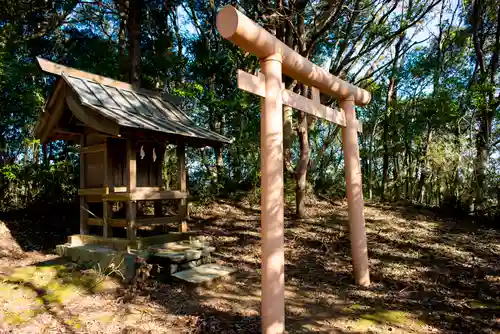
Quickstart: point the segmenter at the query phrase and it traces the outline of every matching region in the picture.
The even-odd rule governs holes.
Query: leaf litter
[[[346,203],[308,199],[306,219],[294,219],[291,213],[293,206],[286,209],[285,234],[286,325],[288,333],[318,332],[323,333],[499,333],[500,326],[500,233],[494,229],[478,226],[466,221],[451,220],[427,209],[409,206],[368,203],[365,210],[372,284],[368,289],[353,285]],[[99,273],[76,267],[49,254],[23,251],[4,223],[0,223],[0,330],[27,333],[61,332],[80,333],[260,333],[260,214],[258,206],[245,201],[235,202],[221,200],[205,206],[193,207],[189,227],[206,236],[216,248],[215,258],[218,263],[235,267],[239,270],[231,279],[219,281],[209,287],[189,287],[181,284],[149,280],[132,292],[115,278],[107,277],[103,281]],[[59,264],[46,264],[55,259]]]

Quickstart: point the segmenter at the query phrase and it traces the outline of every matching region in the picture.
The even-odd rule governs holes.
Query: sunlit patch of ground
[[[323,201],[310,201],[308,205],[308,219],[297,220],[289,216],[285,222],[286,290],[286,320],[288,333],[465,333],[498,333],[500,329],[500,236],[497,231],[439,217],[430,211],[411,207],[368,204],[365,211],[369,248],[372,285],[368,289],[359,288],[353,284],[350,260],[350,247],[346,204],[341,202],[336,205]],[[15,254],[25,266],[17,267],[14,262],[0,268],[0,279],[1,329],[13,329],[17,332],[36,333],[53,330],[72,332],[109,333],[258,333],[260,329],[259,311],[260,299],[260,213],[257,205],[220,201],[210,205],[193,209],[190,227],[206,235],[217,249],[215,256],[217,262],[239,268],[233,280],[224,280],[208,287],[189,288],[177,283],[171,285],[153,281],[128,296],[118,282],[99,273],[77,269],[71,266],[33,264],[19,248]],[[0,243],[0,248],[15,247],[15,241]]]
[[[102,293],[116,288],[116,284],[105,276],[99,276],[91,272],[83,272],[79,270],[70,270],[74,266],[60,264],[52,265],[27,266],[15,268],[9,275],[0,276],[0,303],[2,307],[0,322],[15,326],[21,326],[30,322],[46,312],[61,320],[64,326],[72,327],[77,329],[81,327],[81,320],[78,314],[74,314],[68,308],[75,303],[79,303],[79,299],[91,294]]]

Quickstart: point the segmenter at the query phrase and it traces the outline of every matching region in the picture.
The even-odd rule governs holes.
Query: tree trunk
[[[381,195],[381,200],[385,200],[386,199],[385,194],[386,186],[388,181],[389,169],[389,155],[388,140],[389,124],[389,120],[386,113],[386,116],[384,117],[383,136],[383,170],[382,174]]]
[[[293,111],[292,107],[284,105],[283,108],[283,153],[284,169],[285,173],[293,175],[292,156],[292,145],[295,135],[293,129]],[[291,20],[284,19],[278,30],[279,33],[277,35],[282,41],[284,43],[291,48],[294,49],[296,45],[295,30]],[[296,87],[296,82],[290,78],[285,78],[286,89],[292,90]],[[286,13],[291,16],[292,14],[291,10],[295,10],[291,8],[288,11],[285,7],[284,9]],[[279,7],[281,7],[281,0],[279,3]]]
[[[51,165],[50,164],[50,162],[53,158],[53,147],[52,142],[49,142],[48,145],[48,153],[47,166]]]
[[[296,175],[296,212],[297,216],[301,218],[305,216],[305,203],[306,193],[307,173],[307,169],[309,161],[309,147],[308,136],[307,117],[304,112],[300,112],[298,133],[300,150],[300,155],[299,162],[297,166]]]
[[[332,154],[327,154],[328,147],[330,146],[338,135],[340,131],[340,127],[336,125],[330,124],[329,131],[320,148],[316,156],[316,160],[314,169],[317,171],[317,177],[315,183],[316,189],[323,189],[323,182],[325,179],[325,175],[327,168],[333,160]]]
[[[493,121],[495,117],[496,111],[500,103],[500,96],[495,97],[496,88],[498,85],[497,81],[500,53],[500,8],[499,6],[496,13],[497,17],[495,36],[495,41],[488,68],[485,64],[486,60],[484,45],[485,40],[483,34],[485,29],[483,16],[488,15],[487,8],[483,1],[474,1],[473,14],[471,18],[474,45],[476,56],[476,64],[480,70],[479,80],[478,85],[483,85],[487,82],[491,87],[486,95],[486,100],[477,113],[477,117],[479,128],[476,138],[476,163],[475,170],[476,178],[475,211],[483,209],[484,202],[487,189],[485,178],[486,167],[489,156],[489,147]]]
[[[215,149],[216,159],[216,167],[217,177],[217,181],[219,185],[223,183],[223,165],[222,148],[219,146],[218,145]]]
[[[424,187],[427,176],[428,176],[427,159],[428,146],[432,137],[432,126],[430,122],[428,122],[428,129],[426,138],[423,144],[421,158],[419,168],[420,176],[417,187],[417,191],[416,198],[418,202],[423,202],[424,192]]]
[[[221,145],[214,148],[214,152],[216,157],[216,165],[217,181],[219,185],[223,184],[224,180],[224,167],[223,160],[222,149]],[[216,115],[215,127],[215,131],[220,134],[223,135],[222,124],[222,120],[217,116]]]
[[[479,113],[478,121],[479,125],[479,130],[476,139],[476,164],[475,168],[476,180],[476,203],[475,208],[481,210],[484,202],[486,191],[485,174],[487,161],[489,156],[489,144],[491,133],[491,123],[493,118],[488,114],[492,114],[488,110],[484,110]]]
[[[36,165],[40,164],[39,163],[39,150],[40,148],[38,143],[34,143],[33,146],[34,163]]]
[[[127,81],[129,78],[126,77],[129,72],[128,60],[126,57],[127,40],[128,12],[128,8],[129,2],[125,0],[117,0],[119,15],[119,21],[118,44],[118,56],[119,66],[122,72],[122,79]]]
[[[298,130],[300,154],[299,155],[299,161],[297,165],[296,176],[296,215],[301,218],[305,216],[305,201],[306,195],[307,173],[309,162],[309,156],[310,150],[308,136],[308,118],[306,113],[300,111]],[[307,51],[306,40],[306,36],[304,12],[305,7],[308,1],[298,1],[295,3],[298,15],[297,34],[298,32],[298,47],[299,53],[307,58],[307,55],[303,54]],[[302,85],[302,95],[307,98],[309,89],[306,85]]]
[[[393,175],[395,192],[394,199],[397,201],[401,200],[400,199],[400,176],[401,174],[399,168],[399,162],[397,157],[394,153],[393,158]]]
[[[24,153],[23,155],[24,165],[27,165],[28,161],[29,153],[29,145],[26,143],[24,143]]]
[[[385,198],[385,189],[388,182],[389,174],[389,160],[390,156],[389,147],[389,125],[391,121],[394,117],[391,117],[394,102],[397,98],[397,83],[398,67],[401,50],[403,43],[405,39],[405,34],[401,34],[395,46],[395,53],[392,66],[391,74],[389,81],[386,103],[386,111],[384,116],[383,139],[383,174],[381,194],[381,199],[384,200]]]
[[[374,140],[376,131],[378,124],[378,117],[375,121],[373,128],[371,132],[369,144],[369,153],[368,184],[368,189],[369,199],[372,200],[373,198],[373,184],[374,186],[373,177],[373,172],[375,163],[374,154]]]
[[[438,169],[436,173],[436,185],[437,189],[436,190],[436,206],[439,207],[440,207],[441,199],[441,190],[440,177],[441,171]]]
[[[177,56],[179,60],[183,58],[182,52],[183,50],[182,38],[178,22],[178,18],[176,12],[176,8],[173,8],[169,11],[171,11],[172,18],[175,38],[176,38],[177,50]],[[178,80],[180,86],[181,88],[184,83],[184,79],[185,81],[184,74],[184,66],[175,66],[178,68],[176,69]],[[165,6],[167,6],[167,1],[165,1]],[[165,79],[169,80],[169,77]]]
[[[369,140],[366,135],[360,135],[359,138],[359,147],[360,151],[362,151],[368,152],[370,148],[366,145],[370,145]],[[361,171],[362,175],[367,175],[368,173],[370,162],[369,157],[365,158],[367,159],[361,159]],[[364,186],[364,189],[366,189],[366,186]],[[365,182],[366,184],[366,180],[364,180]]]
[[[453,190],[453,198],[458,202],[460,194],[461,183],[460,172],[460,168],[462,160],[462,154],[458,154],[457,162],[455,171],[454,175]],[[458,152],[462,152],[461,141],[460,121],[457,122],[457,127],[455,135],[455,139],[456,151]]]
[[[369,200],[372,200],[373,196],[373,168],[374,162],[373,155],[373,151],[370,143],[369,163],[368,164],[368,194]]]
[[[408,152],[407,161],[405,187],[405,199],[411,201],[412,199],[412,195],[411,197],[413,186],[413,182],[411,182],[412,177],[411,177],[413,170],[411,152]]]
[[[293,111],[292,107],[284,105],[283,108],[283,143],[284,165],[284,170],[287,171],[291,170],[292,162],[292,155],[293,129],[292,127],[293,123]]]
[[[301,111],[299,115],[298,135],[299,139],[300,155],[296,170],[296,213],[299,218],[305,217],[305,202],[306,194],[307,172],[309,161],[309,156],[310,150],[308,138],[308,125],[306,113]],[[307,97],[308,89],[304,84],[302,87],[302,95]]]
[[[48,167],[49,163],[48,162],[48,152],[47,143],[44,143],[42,146],[42,162],[44,167]]]
[[[403,173],[405,173],[404,180],[404,199],[407,200],[409,199],[409,190],[410,168],[410,148],[409,129],[408,108],[406,106],[404,116],[404,142],[405,152],[403,160]]]
[[[128,64],[129,82],[136,88],[140,87],[140,72],[141,54],[140,50],[141,32],[141,13],[143,5],[143,0],[129,0],[128,17],[127,21],[128,41]]]

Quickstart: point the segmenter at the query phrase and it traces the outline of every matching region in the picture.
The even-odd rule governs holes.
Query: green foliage
[[[498,101],[498,73],[480,74],[474,44],[473,1],[466,1],[460,8],[452,1],[421,0],[410,2],[362,1],[346,1],[339,5],[325,1],[304,1],[304,8],[297,8],[302,2],[273,2],[265,6],[255,0],[239,4],[244,12],[298,51],[305,44],[304,54],[333,73],[365,87],[373,94],[369,106],[357,109],[357,117],[363,121],[364,132],[359,137],[365,197],[381,198],[384,152],[389,155],[385,198],[391,200],[405,199],[430,205],[450,206],[469,210],[475,196],[478,123],[481,116],[493,113],[485,177],[487,206],[493,214],[498,208],[500,170],[498,128]],[[128,55],[127,34],[120,31],[124,18],[120,14],[119,1],[8,1],[2,2],[5,13],[0,22],[0,149],[1,205],[5,208],[25,207],[40,201],[71,201],[76,197],[77,161],[69,146],[53,142],[50,159],[42,160],[40,143],[32,140],[32,131],[54,80],[41,74],[35,63],[35,56],[40,56],[87,71],[122,80],[127,79]],[[250,191],[257,198],[260,193],[260,121],[259,98],[236,89],[236,71],[240,69],[253,73],[259,68],[259,61],[220,37],[214,24],[216,12],[229,1],[142,1],[140,34],[140,60],[141,86],[181,98],[184,110],[200,125],[234,139],[217,157],[218,151],[210,148],[188,148],[189,182],[190,191],[201,199]],[[308,177],[311,191],[330,197],[344,196],[345,190],[341,136],[335,124],[309,120],[310,159]],[[497,11],[495,6],[481,8],[481,31],[486,64],[494,59]],[[165,174],[167,185],[175,184],[175,153],[166,152]],[[290,169],[294,169],[301,150],[294,134]],[[286,183],[286,199],[292,201],[295,176],[288,172]],[[404,42],[398,61],[394,61],[394,46],[402,35]],[[394,100],[387,104],[390,78],[395,80]],[[433,32],[425,42],[415,44],[428,29]],[[295,113],[293,128],[295,134],[298,120]],[[285,84],[293,86],[291,80],[284,78]]]
[[[41,112],[44,101],[41,85],[41,78],[33,75],[36,70],[36,66],[32,63],[23,61],[22,55],[9,54],[7,51],[0,50],[0,87],[3,87],[3,94],[0,94],[0,163],[11,161],[22,147],[25,139],[29,134],[38,113]]]
[[[52,205],[73,203],[77,195],[78,176],[77,169],[69,161],[59,161],[47,167],[32,164],[24,165],[14,163],[3,166],[0,170],[0,210],[11,210],[24,208],[41,203],[45,203],[45,205]]]

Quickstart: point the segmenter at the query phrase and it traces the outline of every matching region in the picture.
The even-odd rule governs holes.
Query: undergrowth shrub
[[[5,211],[23,209],[27,209],[34,205],[40,204],[44,207],[72,203],[76,201],[78,190],[79,170],[67,161],[61,161],[47,166],[32,164],[23,165],[19,164],[12,164],[4,166],[0,170],[0,210]]]
[[[47,166],[32,164],[10,164],[0,168],[0,219],[6,223],[12,234],[23,248],[27,250],[39,250],[43,249],[50,250],[57,244],[65,241],[68,234],[78,233],[79,225],[79,203],[78,198],[79,168],[68,161],[60,161]]]

